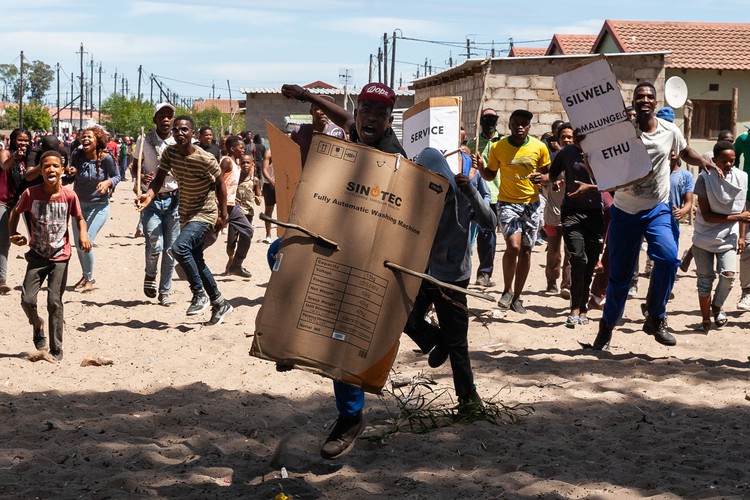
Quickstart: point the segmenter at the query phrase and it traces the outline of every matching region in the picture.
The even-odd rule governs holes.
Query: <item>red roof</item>
[[[206,99],[201,101],[194,101],[193,105],[193,109],[200,112],[214,107],[224,114],[230,114],[231,110],[237,112],[240,107],[238,100],[220,99]]]
[[[604,25],[595,42],[592,52],[598,52],[602,42],[608,34],[621,52],[650,52],[671,51],[667,68],[698,69],[750,70],[750,24],[730,23],[715,23],[606,20]]]
[[[314,82],[313,82],[303,86],[303,88],[312,89],[335,89],[336,87],[325,82],[319,80]]]
[[[516,45],[513,45],[510,50],[508,57],[527,57],[544,56],[548,48],[542,47],[520,47]]]
[[[597,35],[556,34],[555,34],[549,46],[546,51],[546,55],[551,55],[554,53],[558,55],[569,55],[590,54],[595,41],[597,40]],[[555,47],[558,50],[554,51]]]

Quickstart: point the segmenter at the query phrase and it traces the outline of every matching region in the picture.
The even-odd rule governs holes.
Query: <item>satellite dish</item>
[[[688,97],[688,90],[686,82],[680,76],[671,76],[665,83],[665,99],[668,105],[675,109],[683,107]]]

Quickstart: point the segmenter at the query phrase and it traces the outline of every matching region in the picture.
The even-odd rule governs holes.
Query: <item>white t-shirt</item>
[[[166,150],[167,146],[177,144],[171,134],[166,140],[162,140],[153,129],[145,134],[145,140],[143,150],[143,154],[142,173],[156,174],[160,163],[162,153]],[[178,183],[171,174],[167,174],[164,180],[162,187],[159,192],[161,193],[175,191],[178,187]],[[135,151],[138,152],[140,147],[140,136],[136,142],[136,147]],[[142,191],[145,192],[148,188],[148,184],[142,184]]]
[[[688,146],[678,127],[670,122],[657,118],[657,126],[653,133],[647,133],[637,129],[637,134],[644,144],[651,160],[653,175],[638,183],[617,190],[614,199],[614,205],[619,209],[631,214],[653,209],[658,203],[669,203],[670,183],[670,158],[672,150],[679,153]]]

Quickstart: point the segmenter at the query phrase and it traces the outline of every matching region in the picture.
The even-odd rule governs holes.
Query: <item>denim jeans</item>
[[[184,271],[189,282],[190,288],[194,295],[199,294],[205,291],[213,304],[222,299],[218,287],[210,270],[204,261],[203,242],[205,236],[213,230],[213,226],[206,222],[191,221],[186,223],[172,245],[172,253]]]
[[[719,281],[714,292],[712,300],[712,304],[719,307],[722,307],[732,288],[735,279],[736,269],[737,251],[733,249],[720,253],[711,252],[693,245],[693,255],[696,267],[698,296],[705,297],[710,295],[716,274],[719,274]],[[716,263],[714,268],[714,259]],[[724,273],[732,273],[729,275]]]
[[[104,202],[90,203],[81,203],[81,210],[87,225],[87,232],[92,245],[98,233],[108,219],[110,209],[108,200]],[[89,281],[94,281],[93,275],[94,265],[94,251],[85,252],[77,247],[77,254],[83,272],[83,276]],[[79,232],[77,223],[73,222],[73,233],[77,244],[79,236]]]
[[[49,347],[51,352],[59,352],[62,348],[64,321],[64,306],[62,298],[67,281],[68,267],[69,261],[54,262],[40,256],[35,251],[31,250],[26,253],[27,267],[21,294],[21,304],[30,324],[37,325],[40,321],[37,305],[37,296],[46,278],[47,282],[47,308],[48,316],[47,329],[49,333]]]
[[[648,256],[654,262],[647,305],[647,310],[650,317],[659,320],[665,317],[667,302],[676,278],[676,271],[680,261],[677,256],[678,223],[673,217],[668,203],[660,203],[650,210],[645,210],[635,214],[630,214],[619,209],[613,205],[610,210],[610,223],[608,241],[610,264],[610,274],[602,320],[611,328],[618,323],[622,316],[642,236],[648,241]]]
[[[8,259],[10,246],[9,233],[9,220],[10,208],[6,205],[0,204],[0,281],[6,281],[7,279]]]
[[[159,294],[169,294],[171,287],[175,260],[171,250],[173,244],[180,232],[179,224],[180,220],[178,212],[178,197],[177,195],[164,199],[155,199],[141,212],[141,220],[145,241],[145,274],[149,276],[157,276],[160,255],[161,261],[159,287]]]

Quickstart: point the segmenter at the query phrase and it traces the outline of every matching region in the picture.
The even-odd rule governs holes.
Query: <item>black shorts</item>
[[[264,200],[265,206],[272,206],[276,204],[276,199],[275,188],[270,185],[266,183],[262,187],[262,193]]]

